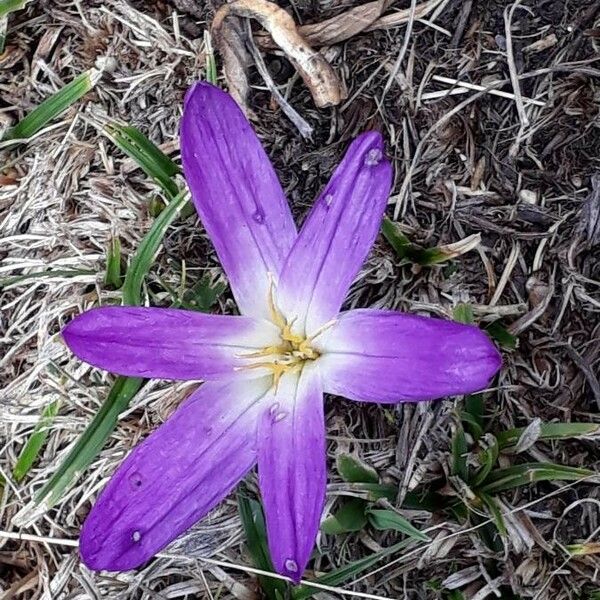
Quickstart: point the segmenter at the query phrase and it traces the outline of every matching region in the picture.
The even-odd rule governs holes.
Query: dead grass
[[[591,178],[600,168],[600,91],[598,63],[598,6],[581,0],[539,0],[523,5],[502,0],[444,1],[428,16],[412,21],[412,35],[406,46],[403,27],[365,32],[324,51],[348,89],[348,98],[339,108],[318,110],[283,55],[267,54],[264,63],[285,98],[314,129],[312,141],[303,139],[272,101],[256,71],[249,71],[256,125],[283,181],[296,215],[301,219],[350,138],[366,128],[382,128],[397,172],[389,214],[397,213],[413,240],[427,245],[446,244],[481,232],[481,248],[458,259],[454,271],[445,267],[417,270],[398,266],[392,251],[381,239],[351,294],[348,305],[377,306],[448,316],[457,302],[472,302],[478,319],[502,318],[519,336],[519,349],[505,355],[505,367],[486,404],[495,431],[528,424],[533,418],[599,422],[600,257],[594,231],[599,193],[592,194]],[[128,122],[176,155],[177,129],[185,87],[204,74],[202,34],[216,7],[179,0],[129,4],[122,0],[53,3],[40,0],[9,19],[8,51],[1,59],[0,89],[3,119],[17,119],[57,88],[104,56],[113,60],[112,69],[89,96],[25,146],[4,149],[0,202],[0,277],[76,268],[91,273],[20,281],[2,289],[3,392],[0,401],[0,472],[9,483],[0,503],[0,585],[1,598],[255,598],[257,582],[249,573],[223,565],[249,565],[234,501],[227,502],[146,569],[119,575],[95,575],[80,564],[72,542],[93,498],[130,448],[170,414],[191,387],[157,382],[144,387],[97,460],[62,501],[26,531],[33,538],[18,540],[11,519],[49,476],[107,394],[110,377],[73,359],[56,334],[74,314],[117,295],[102,285],[105,252],[112,234],[120,237],[125,254],[130,257],[151,221],[147,206],[158,191],[96,128],[108,116]],[[345,588],[390,598],[444,598],[435,586],[459,587],[466,598],[506,597],[507,589],[525,598],[571,598],[599,587],[595,555],[568,560],[563,545],[597,538],[599,495],[596,485],[539,484],[502,497],[511,535],[505,553],[491,553],[473,530],[425,513],[411,515],[413,522],[432,531],[433,544],[419,544]],[[386,409],[331,399],[328,404],[329,457],[351,446],[402,493],[448,469],[454,401]],[[183,259],[190,285],[208,271],[218,277],[220,268],[202,230],[190,218],[170,230],[148,286],[154,304],[169,303],[161,280],[179,286]],[[57,398],[63,403],[42,456],[22,486],[11,484],[11,468],[44,407]],[[532,446],[519,457],[600,469],[600,452],[593,441],[575,441]],[[361,534],[322,539],[322,570],[363,556],[391,542],[391,535]],[[298,0],[286,6],[300,24],[323,21],[361,3]],[[455,93],[461,81],[484,87]],[[232,301],[224,296],[219,310],[234,311]],[[410,2],[397,2],[388,11],[410,8]],[[332,500],[339,480],[331,468]],[[503,90],[509,98],[492,95],[491,89]],[[203,555],[214,562],[188,560]]]

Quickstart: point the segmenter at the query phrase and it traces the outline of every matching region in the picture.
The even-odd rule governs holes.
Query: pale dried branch
[[[411,8],[405,9],[383,16],[383,12],[390,6],[391,1],[375,0],[353,8],[342,14],[314,24],[308,24],[300,27],[299,32],[306,41],[313,46],[319,46],[336,44],[347,40],[360,33],[381,29],[387,29],[394,28],[409,22],[411,13]],[[429,15],[443,0],[429,0],[416,6],[413,19],[417,20]],[[262,48],[273,48],[273,40],[267,35],[261,35],[256,38],[258,43]]]
[[[345,97],[343,85],[332,68],[323,56],[310,47],[299,32],[293,19],[288,13],[273,3],[266,0],[235,0],[217,10],[212,27],[218,42],[222,38],[221,33],[229,16],[235,16],[246,17],[255,19],[268,31],[276,45],[281,48],[300,75],[311,92],[316,105],[321,108],[339,104]],[[225,44],[219,43],[220,51],[226,52]]]

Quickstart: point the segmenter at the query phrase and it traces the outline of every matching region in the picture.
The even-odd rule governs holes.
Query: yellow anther
[[[283,327],[280,335],[283,340],[292,344],[292,346],[297,346],[305,341],[303,337],[297,334],[295,334],[290,330],[293,325],[293,320],[291,324],[287,324]]]
[[[298,345],[297,352],[302,356],[307,359],[311,359],[313,360],[319,357],[319,353],[313,349],[310,345],[310,339],[305,339]]]

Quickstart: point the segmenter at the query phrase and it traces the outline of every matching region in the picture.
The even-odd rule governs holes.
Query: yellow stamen
[[[275,325],[279,327],[282,331],[287,325],[286,320],[276,306],[274,294],[275,289],[275,285],[273,275],[269,272],[269,287],[268,300],[269,308],[271,319]]]
[[[275,284],[273,276],[269,274],[270,286],[269,284],[268,303],[271,321],[280,329],[279,334],[282,343],[265,347],[257,351],[238,355],[241,358],[251,359],[255,358],[268,357],[267,361],[263,360],[239,367],[241,369],[253,369],[264,368],[272,372],[273,380],[273,387],[277,390],[282,376],[286,373],[292,373],[300,371],[307,360],[316,360],[320,355],[318,351],[311,347],[311,342],[324,331],[333,325],[334,321],[326,324],[314,334],[308,338],[292,331],[296,318],[288,321],[278,308],[275,299]]]

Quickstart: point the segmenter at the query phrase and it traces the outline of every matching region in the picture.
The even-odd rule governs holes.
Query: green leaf
[[[16,482],[20,482],[25,477],[37,458],[47,438],[51,426],[61,403],[57,400],[46,406],[39,421],[35,427],[32,434],[23,448],[13,469],[13,476]]]
[[[451,590],[447,592],[446,591],[445,596],[446,600],[465,600],[465,598],[463,594],[458,590]]]
[[[381,228],[383,235],[393,248],[400,259],[424,266],[429,266],[447,261],[457,257],[469,251],[477,246],[480,242],[480,238],[479,234],[469,236],[464,239],[452,244],[444,245],[432,248],[424,249],[412,243],[402,232],[398,224],[387,217],[384,217]]]
[[[187,201],[185,191],[181,191],[157,218],[140,244],[127,271],[122,291],[124,305],[136,305],[141,304],[142,284],[153,263],[167,230]]]
[[[404,549],[412,541],[408,539],[394,545],[343,566],[315,579],[315,583],[331,586],[338,586],[359,575],[370,568],[378,562]],[[306,584],[292,589],[291,596],[293,600],[305,600],[309,598],[318,590]]]
[[[461,411],[460,415],[461,421],[466,430],[472,435],[475,441],[476,441],[483,435],[483,431],[476,419],[472,416],[469,412]]]
[[[9,13],[17,11],[22,9],[32,0],[0,0],[0,18],[6,17]]]
[[[133,159],[146,174],[156,181],[170,199],[174,199],[179,190],[173,178],[180,173],[179,167],[165,154],[143,134],[133,126],[111,123],[105,127],[105,132],[114,143],[124,152]]]
[[[128,406],[131,400],[141,387],[144,380],[137,378],[118,377],[112,387],[108,397],[59,467],[50,479],[35,496],[35,504],[43,503],[48,508],[55,503],[78,475],[88,466],[101,450],[106,440],[115,427],[118,417]]]
[[[470,394],[465,397],[464,402],[464,409],[461,415],[461,417],[476,441],[481,437],[485,426],[484,419],[484,400],[482,394]]]
[[[410,241],[401,231],[396,223],[387,217],[384,217],[381,227],[382,232],[385,238],[395,251],[399,258],[402,259],[411,260],[410,257],[412,250],[412,245]]]
[[[457,476],[467,483],[469,475],[467,461],[468,448],[464,431],[461,426],[457,426],[452,437],[452,474]]]
[[[594,482],[598,480],[598,475],[593,471],[586,469],[548,463],[528,463],[492,471],[489,475],[480,490],[492,494],[537,482],[546,481],[578,481],[591,478]]]
[[[402,503],[402,508],[410,510],[421,510],[431,512],[442,510],[447,507],[448,498],[431,491],[426,489],[407,492]],[[389,501],[393,501],[396,498],[392,497]],[[397,494],[397,490],[395,488],[395,494]]]
[[[593,423],[541,423],[541,435],[537,440],[542,441],[560,440],[572,438],[589,438],[596,439],[600,434],[600,425]],[[497,438],[501,451],[515,446],[525,430],[525,428],[517,428],[498,433]]]
[[[119,290],[121,286],[121,245],[118,237],[111,237],[111,238],[107,252],[106,265],[105,284]]]
[[[223,293],[227,287],[225,283],[221,282],[213,284],[211,277],[206,275],[191,288],[184,293],[184,300],[182,306],[191,310],[197,310],[203,312],[209,312],[218,299]]]
[[[0,18],[0,56],[5,52],[5,49],[7,34],[8,19],[6,15]]]
[[[343,479],[348,482],[378,483],[379,479],[378,475],[375,469],[364,462],[354,455],[347,453],[341,453],[336,458],[336,464],[338,472]]]
[[[499,447],[496,437],[491,434],[486,434],[481,441],[482,450],[479,453],[479,460],[481,467],[471,481],[471,486],[475,488],[481,485],[485,481],[497,462],[499,454]]]
[[[458,303],[453,310],[453,319],[458,322],[466,324],[474,324],[474,317],[473,310],[471,305],[466,303]]]
[[[369,508],[366,513],[370,524],[376,529],[381,530],[391,530],[400,532],[420,541],[430,541],[430,538],[415,527],[405,518],[393,510],[377,509],[373,509]]]
[[[500,321],[498,320],[488,325],[484,330],[505,349],[514,350],[517,346],[517,338],[508,332],[506,328],[502,326]]]
[[[337,535],[361,530],[366,524],[367,520],[365,513],[367,502],[359,498],[351,498],[343,503],[339,509],[335,513],[324,520],[321,525],[321,529],[324,533],[332,535]]]
[[[500,534],[504,538],[507,534],[507,530],[501,510],[496,501],[491,495],[479,491],[478,496],[486,507]]]
[[[44,101],[21,121],[11,128],[7,130],[2,140],[28,139],[89,92],[100,79],[101,71],[96,69],[91,69],[78,76],[60,90]],[[0,7],[0,15],[2,10]]]
[[[247,497],[239,492],[237,496],[239,512],[246,538],[246,545],[256,569],[275,573],[268,549],[264,517],[260,503]],[[258,579],[262,589],[269,600],[276,600],[287,597],[288,584],[282,580],[258,574]]]
[[[586,543],[566,545],[565,548],[571,556],[582,556],[600,554],[600,543],[596,542],[586,542]]]

